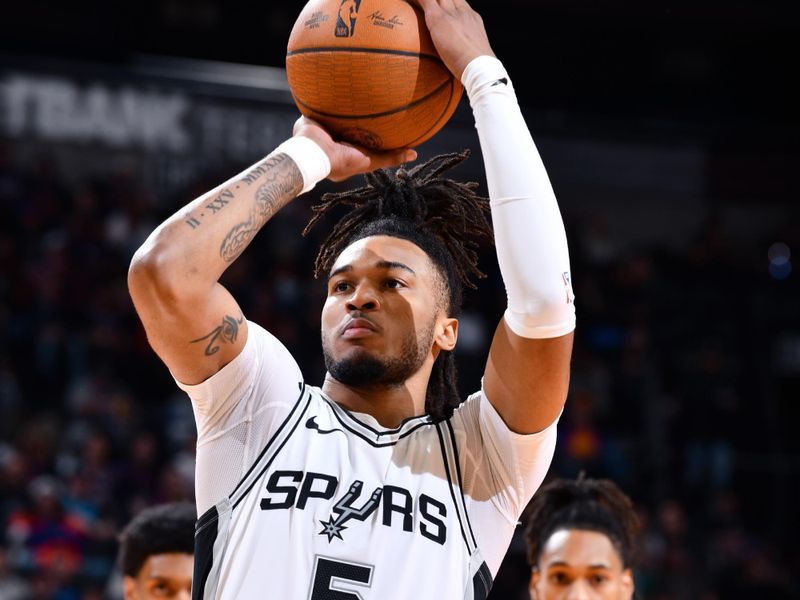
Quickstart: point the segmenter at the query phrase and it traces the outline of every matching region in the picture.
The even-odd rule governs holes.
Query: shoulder
[[[303,379],[299,366],[287,349],[276,337],[256,323],[248,321],[248,338],[242,350],[238,355],[215,374],[201,383],[194,385],[186,385],[176,380],[177,385],[189,395],[195,408],[196,415],[218,418],[222,415],[233,411],[240,412],[245,408],[242,404],[243,400],[254,397],[268,401],[279,401],[291,395],[292,390],[296,390],[298,382],[302,383]],[[256,407],[248,404],[246,412],[250,415]]]

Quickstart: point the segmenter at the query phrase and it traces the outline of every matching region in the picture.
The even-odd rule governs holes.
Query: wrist
[[[481,55],[472,59],[465,68],[461,76],[461,81],[469,98],[473,98],[480,90],[495,84],[500,80],[510,89],[512,89],[509,76],[501,61],[494,56],[488,55]]]
[[[294,136],[278,146],[273,153],[284,153],[295,163],[303,178],[303,188],[301,194],[310,191],[320,181],[328,176],[331,170],[331,165],[329,157],[315,141],[305,136]]]

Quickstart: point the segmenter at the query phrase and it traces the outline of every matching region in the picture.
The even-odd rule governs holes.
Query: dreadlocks
[[[581,474],[577,480],[557,480],[541,488],[534,497],[529,507],[525,537],[528,545],[528,558],[530,566],[536,566],[547,540],[557,531],[568,529],[580,529],[599,532],[607,536],[619,555],[624,569],[632,566],[636,545],[639,523],[631,501],[612,481],[605,479],[587,479]]]
[[[339,206],[353,207],[334,227],[321,246],[314,265],[315,278],[327,274],[338,256],[347,246],[363,238],[376,235],[387,235],[411,241],[425,251],[440,272],[446,285],[446,311],[451,316],[457,316],[461,308],[463,286],[476,287],[470,277],[485,278],[478,266],[478,238],[491,238],[491,228],[485,216],[489,209],[488,200],[474,193],[479,184],[473,182],[463,183],[438,176],[468,158],[469,151],[440,155],[410,170],[400,169],[396,171],[380,170],[365,175],[366,186],[345,192],[324,194],[320,204],[311,207],[315,213],[302,234],[307,235],[321,218]],[[451,352],[442,351],[434,364],[426,395],[426,411],[436,420],[447,418],[461,401],[457,390],[455,362]]]

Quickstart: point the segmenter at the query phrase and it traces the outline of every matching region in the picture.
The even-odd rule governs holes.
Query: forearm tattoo
[[[197,343],[208,340],[208,344],[205,348],[204,353],[206,356],[210,356],[218,352],[222,344],[228,343],[232,344],[236,341],[239,330],[239,326],[245,321],[242,315],[238,320],[227,314],[223,319],[222,324],[217,327],[205,336],[193,340],[189,343]]]
[[[257,187],[255,194],[255,202],[246,220],[237,224],[231,229],[223,240],[220,247],[220,255],[227,263],[235,260],[265,223],[289,200],[301,192],[303,183],[302,175],[293,161],[286,154],[276,154],[254,168],[241,181],[250,186],[260,178],[266,179]]]
[[[194,213],[188,213],[183,221],[194,230],[201,225],[201,221],[207,214],[214,215],[221,211],[233,199],[234,195],[232,190],[225,188],[213,199],[199,210]]]

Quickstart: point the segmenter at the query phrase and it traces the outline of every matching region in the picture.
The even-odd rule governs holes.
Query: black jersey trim
[[[458,519],[462,537],[466,548],[470,556],[472,555],[472,550],[470,547],[465,531],[455,493],[449,465],[449,454],[447,451],[445,441],[438,422],[435,426],[439,438],[443,462],[445,469],[445,473],[448,480],[450,493],[453,501],[453,505]]]
[[[476,572],[473,577],[473,594],[474,600],[486,600],[493,584],[493,579],[490,571],[485,561],[484,561]]]
[[[448,466],[452,461],[451,471],[456,479],[458,490],[458,497],[454,497],[454,503],[459,514],[463,514],[463,519],[466,523],[472,542],[471,547],[467,539],[466,543],[471,552],[478,548],[472,531],[463,495],[463,482],[461,478],[459,459],[457,446],[455,442],[455,438],[450,421],[447,420],[442,423],[442,432],[446,423],[448,429],[448,433],[443,442],[447,454]],[[448,451],[448,442],[452,447]]]
[[[369,438],[367,435],[345,422],[338,412],[334,409],[334,415],[344,428],[358,437],[362,439],[372,446],[378,448],[386,447],[396,445],[401,440],[425,425],[429,425],[431,423],[425,422],[419,423],[405,431],[394,439],[386,442],[376,442]]]
[[[266,463],[260,469],[255,477],[252,477],[252,480],[244,491],[239,494],[239,497],[234,500],[231,495],[232,504],[231,511],[235,510],[238,505],[249,493],[253,487],[260,479],[273,462],[283,448],[289,440],[301,422],[311,403],[311,394],[309,393],[304,407],[300,412],[297,417],[294,424],[291,429]],[[260,460],[264,455],[263,451],[259,459]]]
[[[455,467],[463,510],[472,542],[474,547],[477,548],[477,545],[464,498],[464,489],[460,466],[460,459],[456,440],[453,427],[449,419],[445,422],[448,428],[454,454]]]
[[[216,505],[212,505],[196,522],[195,525],[195,537],[198,534],[213,522],[217,520],[219,516]]]
[[[410,426],[404,431],[398,435],[397,432],[407,426],[410,421],[406,421],[396,430],[388,430],[385,432],[380,432],[376,431],[367,425],[363,423],[345,409],[324,396],[320,396],[331,406],[334,415],[341,425],[348,431],[365,441],[372,446],[378,448],[396,445],[400,440],[410,435],[417,430],[424,426],[433,424],[428,416],[413,418],[422,420]],[[392,434],[396,437],[386,442],[377,442],[372,439],[366,434],[346,422],[342,415],[346,416],[360,426],[369,430],[376,435]]]
[[[376,436],[389,435],[401,432],[406,426],[418,419],[426,423],[430,423],[431,419],[430,415],[422,415],[405,418],[397,428],[380,430],[376,429],[360,420],[350,411],[339,404],[329,397],[319,388],[314,388],[320,395],[320,396],[354,422],[365,429],[375,434]]]
[[[219,514],[216,506],[212,506],[197,521],[195,527],[193,573],[192,600],[200,600],[204,597],[206,584],[214,563],[213,548],[218,532],[217,526]]]
[[[287,416],[270,439],[269,439],[264,447],[247,471],[227,497],[232,498],[239,488],[248,478],[274,442],[281,433],[285,426],[289,423],[302,400],[305,392],[305,384],[301,382],[300,387],[300,393],[294,405]]]

